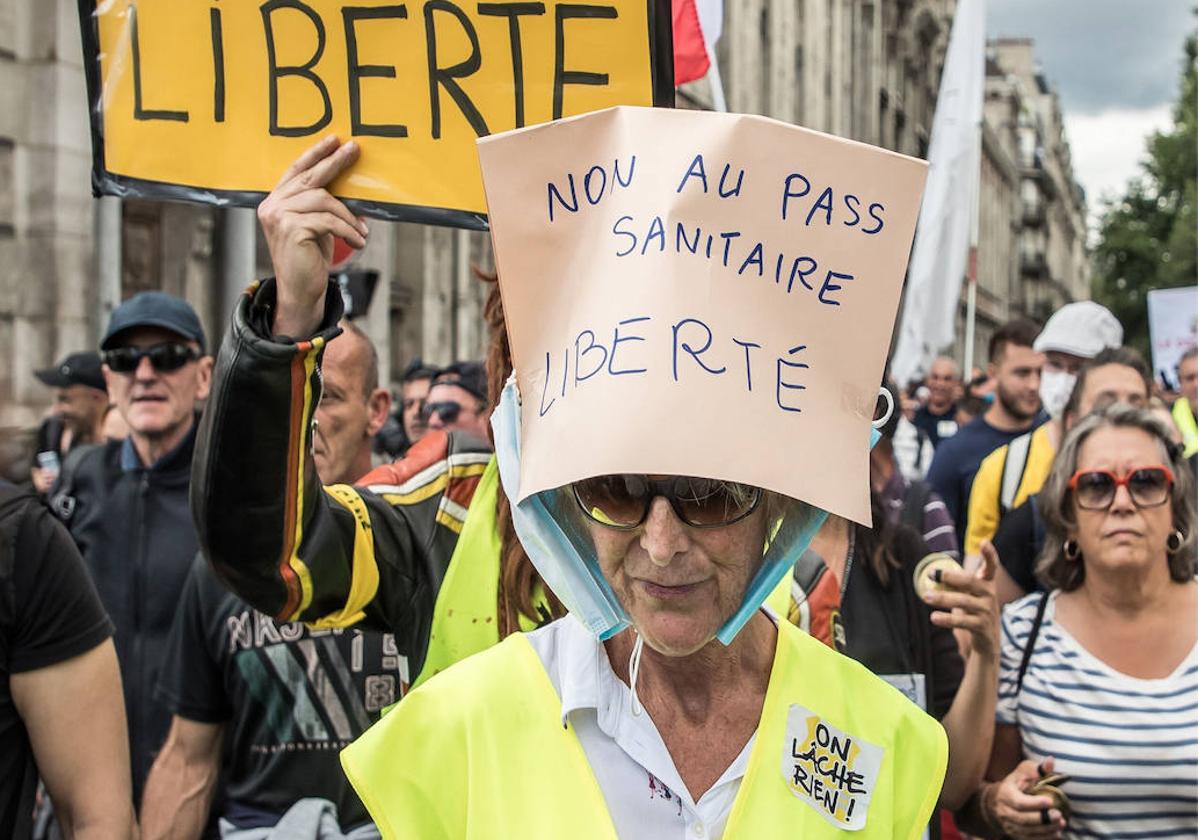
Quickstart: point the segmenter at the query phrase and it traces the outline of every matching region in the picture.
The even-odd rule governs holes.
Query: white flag
[[[723,22],[723,0],[695,0],[695,6],[709,55],[714,59],[716,45],[722,34]]]
[[[711,87],[714,110],[724,112],[728,111],[717,54],[717,43],[722,35],[724,8],[724,0],[696,0],[695,4],[710,64],[708,72],[708,80]]]
[[[981,162],[980,137],[984,89],[985,31],[984,0],[962,0],[957,5],[937,101],[928,156],[929,172],[910,262],[899,335],[891,365],[891,376],[900,387],[926,371],[934,357],[952,343],[960,291],[967,265],[972,219],[977,210],[977,193]]]

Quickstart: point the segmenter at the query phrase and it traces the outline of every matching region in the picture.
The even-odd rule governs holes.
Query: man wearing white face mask
[[[986,457],[979,467],[970,492],[967,526],[963,549],[967,557],[979,555],[982,541],[992,538],[1003,515],[1023,502],[1029,495],[1038,491],[1050,467],[1064,430],[1064,412],[1082,366],[1106,348],[1120,347],[1124,331],[1118,320],[1104,307],[1092,301],[1068,303],[1053,314],[1035,341],[1032,348],[1046,357],[1041,376],[1040,394],[1043,408],[1050,416],[1050,421],[1000,447]]]

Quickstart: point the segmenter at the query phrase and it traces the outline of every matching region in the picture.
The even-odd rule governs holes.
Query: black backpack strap
[[[1016,681],[1016,693],[1020,692],[1040,630],[1045,612],[1049,596],[1049,592],[1043,592],[1040,597],[1030,631],[1024,647]]]
[[[49,507],[60,521],[69,524],[76,508],[75,485],[76,473],[80,464],[88,454],[100,448],[102,444],[89,444],[73,448],[63,460],[58,481],[51,490],[48,500]]]
[[[1034,494],[1028,497],[1028,502],[1031,508],[1032,519],[1033,541],[1033,557],[1038,559],[1043,549],[1046,539],[1046,528],[1043,516],[1038,507],[1038,494]]]

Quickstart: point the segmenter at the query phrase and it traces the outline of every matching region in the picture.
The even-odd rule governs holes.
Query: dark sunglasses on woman
[[[1169,499],[1174,477],[1170,469],[1164,466],[1134,467],[1121,477],[1108,470],[1079,470],[1071,478],[1067,486],[1073,493],[1079,507],[1084,510],[1107,510],[1113,503],[1118,487],[1126,487],[1133,503],[1139,508],[1149,508],[1162,505]]]
[[[131,373],[137,370],[142,358],[148,358],[155,371],[168,372],[178,370],[189,362],[201,358],[201,351],[182,342],[165,342],[145,347],[122,347],[105,351],[103,356],[105,364],[113,371],[119,373]]]
[[[688,526],[699,528],[719,527],[734,523],[746,517],[755,510],[761,499],[761,489],[753,486],[713,479],[678,476],[654,479],[644,475],[622,474],[600,476],[576,482],[571,486],[577,504],[590,519],[607,527],[628,530],[638,527],[647,519],[653,498],[665,498],[679,519]]]

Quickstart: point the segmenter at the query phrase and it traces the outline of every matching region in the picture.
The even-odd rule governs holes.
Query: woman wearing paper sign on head
[[[518,635],[419,687],[345,756],[346,769],[385,835],[400,837],[601,837],[676,836],[830,836],[846,829],[874,837],[918,837],[938,796],[946,758],[944,736],[937,724],[867,671],[758,609],[761,601],[823,519],[823,512],[776,492],[722,481],[631,474],[597,479],[579,476],[569,486],[512,506],[517,529],[545,579],[575,613],[528,636]],[[272,331],[295,336],[316,335],[329,316],[321,263],[305,265],[289,246],[273,254],[279,275]],[[323,198],[292,202],[310,258],[324,235],[355,223],[337,202]],[[514,492],[521,463],[517,450],[519,398],[511,385],[494,421],[504,482]],[[363,526],[357,534],[346,615],[351,617],[398,580],[357,562],[358,546],[381,538]],[[317,189],[352,162],[354,152],[325,144],[301,161],[293,175]],[[317,352],[297,363],[300,385],[311,382]],[[635,422],[615,411],[603,423]],[[222,571],[236,585],[239,569],[233,564]],[[397,528],[380,518],[377,530]]]

